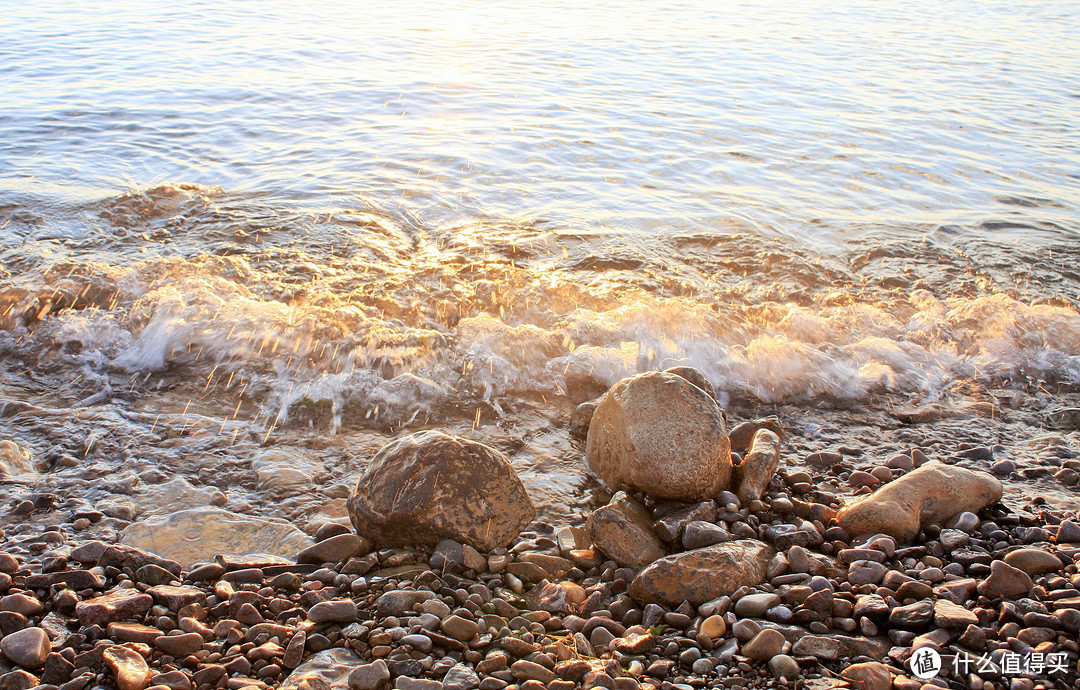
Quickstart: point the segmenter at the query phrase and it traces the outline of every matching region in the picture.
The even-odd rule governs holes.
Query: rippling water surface
[[[984,397],[1001,388],[1050,389],[1080,385],[1080,49],[1080,10],[1072,3],[1012,2],[512,2],[247,2],[88,2],[29,2],[5,8],[0,40],[0,397],[32,408],[8,408],[7,417],[69,409],[61,441],[85,456],[105,438],[162,464],[180,452],[170,438],[188,438],[219,464],[202,481],[252,483],[248,474],[221,469],[277,438],[310,445],[330,431],[352,444],[330,476],[348,474],[350,458],[402,429],[441,424],[494,436],[554,494],[569,490],[553,467],[580,463],[564,439],[568,407],[628,373],[686,362],[702,368],[728,404],[914,404]],[[110,434],[83,429],[81,413]],[[41,451],[51,442],[25,432]]]

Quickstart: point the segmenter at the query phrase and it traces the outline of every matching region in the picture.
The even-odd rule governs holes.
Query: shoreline
[[[38,475],[36,493],[6,487],[8,497],[23,494],[3,519],[7,591],[28,613],[10,625],[46,630],[57,655],[73,657],[31,670],[42,681],[89,668],[57,685],[72,690],[116,682],[118,669],[142,669],[131,650],[172,689],[231,687],[368,687],[347,675],[359,667],[379,684],[392,678],[397,687],[496,688],[648,687],[824,687],[851,666],[872,676],[882,669],[858,664],[886,661],[893,671],[910,675],[901,651],[918,640],[941,648],[948,662],[950,645],[980,643],[967,633],[938,624],[934,602],[952,601],[955,580],[985,581],[990,566],[985,557],[956,561],[940,540],[956,526],[924,534],[914,546],[852,544],[853,536],[831,533],[825,511],[905,476],[919,457],[990,470],[1005,481],[1005,497],[964,534],[996,561],[1009,550],[1034,546],[1062,558],[1059,570],[1032,579],[1038,594],[1005,600],[974,594],[944,612],[982,631],[982,648],[1064,650],[1070,661],[1067,687],[1078,687],[1075,638],[1076,607],[1055,604],[1079,596],[1075,548],[1055,544],[1060,525],[1076,519],[1075,508],[1055,505],[1071,491],[1059,474],[1077,462],[1069,455],[1075,432],[1064,428],[1037,432],[1057,466],[1016,458],[1013,446],[968,441],[999,437],[1033,418],[1022,397],[1001,398],[990,415],[981,407],[894,409],[889,437],[866,440],[873,429],[856,421],[879,414],[860,405],[813,411],[804,408],[803,424],[785,424],[780,468],[760,501],[717,503],[702,515],[699,505],[639,498],[656,525],[690,507],[698,521],[681,519],[664,551],[685,554],[686,522],[695,522],[696,534],[728,533],[722,544],[750,538],[784,554],[762,582],[690,607],[640,603],[627,593],[640,570],[610,560],[588,540],[585,517],[608,502],[609,493],[578,497],[579,513],[550,519],[544,511],[508,548],[481,553],[457,542],[438,548],[372,548],[331,515],[307,535],[284,522],[242,526],[234,533],[290,545],[318,562],[299,566],[288,555],[258,559],[204,557],[202,568],[127,548],[112,548],[104,565],[98,560],[123,528],[155,520],[136,517],[118,480],[93,505],[62,493],[63,465]],[[94,623],[77,615],[77,601],[100,597],[108,589],[142,602]],[[843,546],[882,565],[873,595],[862,581],[866,565],[844,572]],[[432,597],[390,615],[378,597],[401,591],[431,591]],[[794,541],[777,524],[803,529],[817,518],[821,543]],[[206,495],[208,506],[179,513],[235,509],[238,502],[218,491]],[[263,456],[270,477],[287,478],[294,457],[283,453],[284,468]],[[9,687],[30,687],[26,671],[12,667]],[[569,446],[580,450],[571,420],[560,415]],[[268,488],[299,510],[314,505]],[[1049,678],[1037,675],[1008,687],[1031,688]],[[330,668],[305,675],[312,659],[326,661]],[[333,488],[331,501],[343,507],[347,494]],[[923,687],[921,683],[891,680],[892,687]],[[727,413],[745,419],[743,407],[729,406]],[[1064,411],[1073,393],[1066,391],[1057,403]],[[429,595],[391,594],[388,600]],[[854,611],[866,595],[877,599]],[[1001,674],[986,681],[1000,688]],[[248,513],[273,513],[269,505]],[[748,644],[759,662],[744,655]]]

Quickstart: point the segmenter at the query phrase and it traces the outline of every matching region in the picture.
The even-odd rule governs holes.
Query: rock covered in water
[[[380,544],[401,545],[434,545],[444,539],[452,539],[485,552],[509,544],[535,517],[535,509],[521,481],[505,456],[489,446],[435,431],[425,431],[401,438],[382,448],[368,464],[348,502],[349,514],[358,533]]]
[[[766,429],[761,429],[755,434],[749,451],[737,470],[738,481],[736,494],[743,505],[748,505],[750,501],[760,500],[779,464],[780,456],[779,452],[780,438],[776,433]]]
[[[15,443],[9,440],[0,440],[0,479],[6,479],[26,475],[32,475],[34,471],[29,454],[25,452]]]
[[[252,517],[235,513],[218,508],[204,507],[180,511],[158,518],[152,518],[132,524],[123,533],[122,542],[178,562],[187,568],[195,563],[211,561],[218,554],[239,555],[259,553],[291,558],[312,544],[311,538],[286,521]]]
[[[880,533],[889,534],[904,543],[910,543],[924,526],[931,524],[941,524],[964,511],[977,512],[999,500],[1002,495],[1002,484],[989,474],[934,462],[930,462],[898,479],[892,481],[865,498],[842,508],[836,516],[840,526],[850,535]]]
[[[611,488],[643,491],[656,497],[687,501],[698,501],[711,498],[730,484],[732,469],[729,445],[722,410],[707,393],[681,376],[662,372],[648,372],[618,381],[601,399],[592,417],[586,445],[586,459],[590,469]]]
[[[655,561],[640,572],[631,584],[630,595],[640,603],[654,603],[676,606],[685,601],[698,605],[716,598],[730,595],[741,587],[758,585],[766,580],[767,566],[775,552],[771,546],[757,540],[742,539],[671,555]]]
[[[624,492],[618,492],[609,503],[593,512],[586,524],[586,529],[593,543],[605,554],[621,565],[640,568],[666,555],[663,543],[652,530],[652,517],[644,506]]]

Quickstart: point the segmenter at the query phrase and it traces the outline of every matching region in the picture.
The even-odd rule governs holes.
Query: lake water
[[[599,385],[642,370],[689,362],[704,371],[726,402],[795,403],[888,400],[910,403],[976,398],[995,387],[1080,385],[1080,8],[1074,3],[1016,2],[499,2],[87,2],[9,2],[0,21],[0,394],[46,406],[126,405],[153,420],[169,415],[219,431],[268,439],[291,428],[389,433],[424,425],[528,425],[523,400],[571,404]]]

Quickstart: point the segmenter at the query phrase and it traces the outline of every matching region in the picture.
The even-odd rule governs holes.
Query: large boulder
[[[586,529],[593,543],[605,554],[621,565],[636,568],[640,568],[666,555],[666,550],[663,543],[653,530],[653,520],[649,512],[642,504],[623,492],[618,492],[609,503],[593,512],[586,523]]]
[[[962,512],[969,511],[975,513],[1000,500],[1003,488],[1000,482],[989,474],[934,462],[928,463],[904,476],[885,485],[872,494],[841,509],[836,516],[839,523],[849,535],[880,533],[891,535],[901,542],[910,543],[918,534],[922,527],[932,524],[940,525]]]
[[[685,601],[696,606],[716,598],[730,595],[742,586],[757,586],[765,581],[768,563],[775,553],[772,547],[758,540],[744,539],[715,545],[671,555],[655,561],[640,572],[631,584],[630,595],[640,603],[656,603],[674,607]]]
[[[648,372],[618,381],[601,399],[592,417],[586,444],[586,460],[591,470],[611,488],[642,491],[656,497],[692,502],[713,498],[719,491],[729,487],[732,471],[730,451],[723,414],[716,402],[704,391],[681,376],[663,372]]]
[[[445,538],[465,543],[483,552],[508,544],[535,518],[535,509],[521,481],[503,454],[483,444],[434,431],[425,431],[401,438],[383,447],[367,465],[348,501],[349,515],[358,533],[382,545],[436,545]]]

